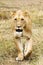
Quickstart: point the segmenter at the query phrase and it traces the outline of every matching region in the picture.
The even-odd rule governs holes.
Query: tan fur
[[[28,12],[27,11],[23,11],[19,10],[17,11],[11,12],[12,20],[12,30],[14,35],[14,39],[16,46],[16,47],[18,51],[18,58],[17,56],[16,60],[23,60],[24,58],[25,56],[26,58],[27,54],[31,53],[32,49],[32,37],[31,39],[32,31],[32,24],[30,16]],[[23,30],[23,32],[19,33],[15,31],[17,30],[14,30],[18,27],[16,26],[22,26],[19,28]],[[22,40],[22,37],[25,41],[26,38],[26,40],[23,44],[21,40]]]

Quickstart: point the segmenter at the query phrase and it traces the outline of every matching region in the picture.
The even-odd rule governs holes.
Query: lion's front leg
[[[24,59],[23,54],[23,45],[20,41],[20,39],[16,39],[18,40],[15,40],[16,47],[18,51],[18,57],[17,55],[16,60],[23,60]]]
[[[27,40],[27,42],[25,44],[24,56],[27,57],[27,55],[29,55],[32,51],[32,39],[31,39]]]

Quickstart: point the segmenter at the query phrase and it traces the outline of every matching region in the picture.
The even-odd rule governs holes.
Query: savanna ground
[[[24,0],[1,0],[0,3],[0,65],[43,65],[43,0],[37,0],[39,1],[35,0],[31,0],[33,1],[28,0],[22,1]],[[13,35],[11,27],[11,23],[12,23],[9,12],[7,12],[9,9],[9,11],[14,10],[16,9],[21,9],[25,10],[26,9],[30,11],[31,18],[32,22],[32,32],[33,46],[32,59],[25,60],[20,62],[19,60],[19,62],[15,61],[15,57],[17,56],[17,51],[16,51],[14,42]],[[2,12],[2,11],[6,11],[6,12]]]

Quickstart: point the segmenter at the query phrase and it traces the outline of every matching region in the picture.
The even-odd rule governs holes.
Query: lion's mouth
[[[24,30],[20,29],[16,29],[16,32],[22,32]]]

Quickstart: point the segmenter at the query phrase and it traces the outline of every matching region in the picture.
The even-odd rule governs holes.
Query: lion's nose
[[[19,28],[22,26],[19,26],[21,25],[17,26]]]

